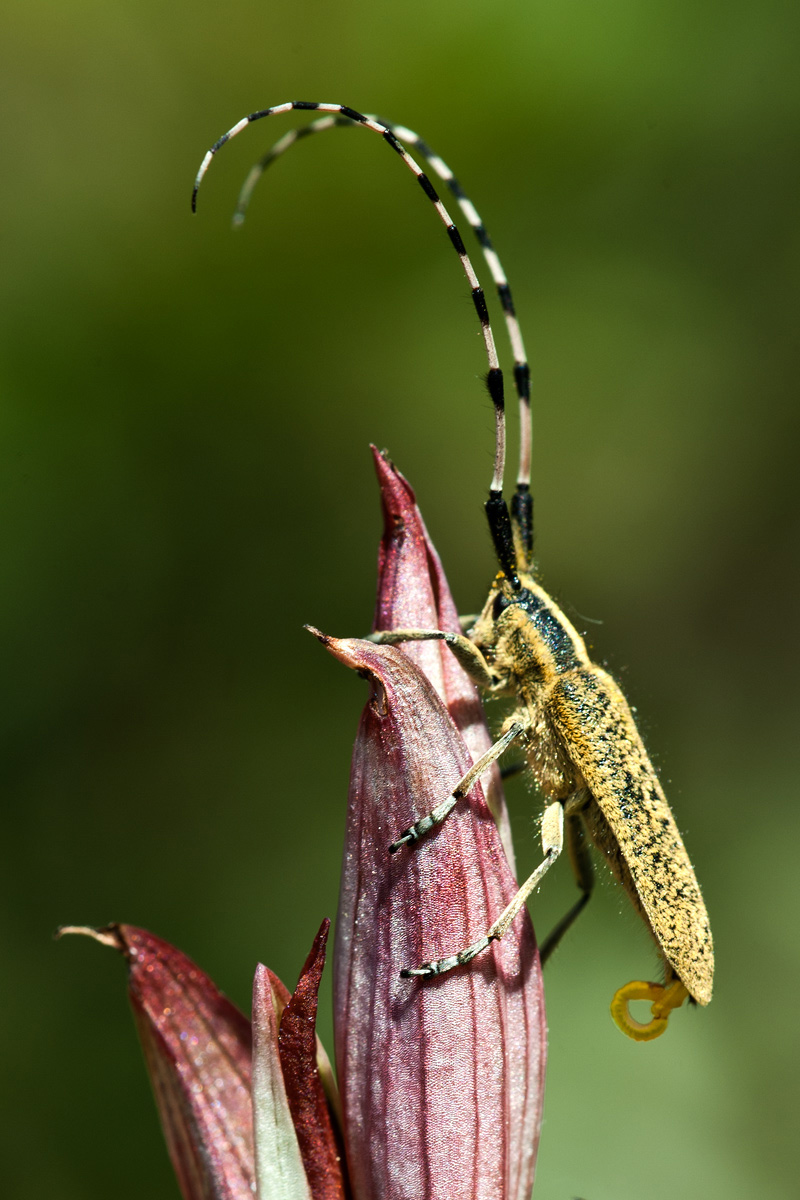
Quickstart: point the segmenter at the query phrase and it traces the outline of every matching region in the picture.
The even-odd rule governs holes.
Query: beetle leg
[[[494,941],[502,938],[530,895],[559,856],[563,847],[564,805],[557,800],[545,810],[542,822],[542,846],[544,853],[544,859],[521,887],[503,912],[484,937],[453,956],[424,963],[419,968],[401,970],[401,977],[433,977],[469,962]]]
[[[462,778],[447,798],[409,828],[403,831],[399,838],[389,848],[390,853],[395,853],[401,846],[415,842],[425,833],[445,820],[457,802],[465,797],[488,767],[497,760],[512,742],[526,733],[528,728],[527,724],[517,721],[512,724],[505,734],[486,751]]]
[[[492,672],[483,654],[471,640],[463,635],[437,630],[413,629],[399,629],[387,631],[378,631],[368,636],[366,640],[379,644],[393,645],[411,641],[439,640],[446,643],[460,664],[474,682],[484,690],[495,690],[501,682],[496,674]]]
[[[543,966],[546,963],[566,933],[586,906],[592,893],[594,882],[594,871],[583,823],[577,812],[586,790],[582,789],[567,801],[565,806],[566,818],[566,847],[575,880],[581,893],[578,899],[551,931],[540,947],[540,958]]]

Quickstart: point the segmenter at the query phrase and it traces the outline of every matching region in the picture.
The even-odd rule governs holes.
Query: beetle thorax
[[[530,575],[520,575],[521,589],[514,591],[502,573],[494,580],[487,602],[471,634],[472,639],[481,650],[498,679],[498,692],[514,695],[525,714],[530,730],[526,752],[530,769],[543,794],[553,799],[566,797],[582,784],[563,739],[553,724],[549,710],[549,698],[553,689],[569,672],[582,669],[590,663],[583,640],[555,603]],[[519,710],[509,721],[520,718]]]
[[[581,637],[545,590],[530,575],[520,574],[521,589],[514,591],[501,572],[494,580],[487,601],[471,636],[501,680],[506,681],[506,690],[533,702],[566,672],[589,664],[588,654]]]

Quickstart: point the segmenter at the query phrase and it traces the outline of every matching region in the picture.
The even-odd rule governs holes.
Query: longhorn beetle
[[[541,825],[543,859],[484,937],[456,954],[403,971],[403,976],[433,977],[468,962],[504,933],[566,845],[581,896],[554,929],[542,951],[543,961],[588,902],[594,881],[586,837],[600,850],[650,932],[663,959],[664,983],[634,981],[617,990],[611,1005],[612,1016],[622,1031],[635,1040],[649,1040],[664,1032],[670,1012],[687,998],[706,1006],[712,997],[713,947],[706,909],[689,857],[626,700],[610,674],[591,662],[582,637],[534,576],[532,502],[530,490],[531,434],[529,369],[508,281],[479,215],[445,163],[413,132],[338,104],[289,102],[249,114],[223,135],[206,154],[196,179],[191,206],[215,152],[254,121],[293,110],[320,112],[327,115],[283,136],[250,172],[241,191],[233,224],[242,223],[252,190],[264,169],[301,137],[340,125],[353,125],[379,134],[412,172],[443,223],[468,280],[488,359],[487,387],[495,410],[495,462],[486,511],[499,568],[481,614],[459,635],[436,630],[404,629],[376,632],[371,639],[384,644],[443,639],[476,683],[491,695],[511,695],[517,703],[498,740],[442,802],[398,837],[390,852],[411,844],[445,819],[490,764],[515,742],[523,748],[532,776],[547,802]],[[402,144],[412,145],[449,188],[478,239],[498,292],[511,344],[521,423],[519,475],[510,511],[503,496],[505,425],[503,380],[483,292],[458,231],[427,175]],[[627,1009],[631,1000],[651,1000],[652,1019],[643,1025]]]

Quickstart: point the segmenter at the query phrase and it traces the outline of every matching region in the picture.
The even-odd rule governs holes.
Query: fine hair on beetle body
[[[705,905],[688,855],[626,699],[609,672],[592,662],[581,635],[538,580],[533,558],[533,506],[530,488],[531,454],[530,372],[508,280],[480,216],[446,164],[415,132],[338,104],[295,101],[254,112],[234,125],[206,154],[196,180],[192,201],[212,160],[220,147],[257,120],[297,109],[325,114],[286,134],[254,165],[241,190],[233,224],[242,223],[254,188],[264,171],[299,139],[340,126],[363,128],[380,136],[410,169],[442,222],[468,281],[488,361],[486,384],[495,412],[495,454],[486,512],[499,568],[480,615],[464,622],[462,635],[429,629],[378,630],[371,639],[383,644],[442,639],[478,686],[489,695],[511,697],[512,709],[496,742],[445,797],[393,842],[391,853],[412,845],[445,819],[486,770],[513,744],[523,751],[527,768],[545,802],[541,825],[542,861],[482,938],[448,956],[402,970],[404,977],[430,978],[464,965],[503,934],[565,848],[580,894],[545,942],[540,953],[545,961],[588,902],[594,884],[589,842],[602,854],[653,938],[663,964],[662,982],[634,981],[619,988],[610,1005],[614,1021],[633,1040],[647,1041],[663,1033],[671,1011],[687,999],[706,1006],[713,992],[713,946]],[[520,454],[516,488],[509,508],[503,494],[506,439],[504,384],[484,294],[459,232],[432,181],[406,147],[411,147],[450,190],[479,243],[500,301],[513,355],[513,376],[520,412]],[[627,1007],[631,1000],[650,1001],[652,1017],[646,1024],[634,1020]]]

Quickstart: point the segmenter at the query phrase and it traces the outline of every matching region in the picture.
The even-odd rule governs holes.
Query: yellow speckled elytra
[[[265,169],[302,136],[341,125],[366,129],[381,136],[410,170],[439,215],[467,276],[488,359],[487,385],[496,417],[496,451],[487,515],[500,568],[481,614],[462,635],[417,629],[380,631],[372,639],[382,643],[443,639],[479,686],[493,695],[511,695],[517,703],[498,740],[440,804],[399,837],[391,851],[413,842],[442,821],[493,761],[515,741],[524,748],[528,767],[548,804],[542,818],[543,860],[482,939],[456,954],[402,972],[407,976],[430,977],[464,964],[504,933],[566,844],[581,895],[541,949],[544,960],[586,904],[593,884],[587,838],[601,851],[655,940],[664,964],[664,983],[633,982],[617,990],[610,1009],[621,1030],[636,1040],[650,1040],[664,1031],[670,1012],[688,997],[705,1006],[712,997],[713,949],[707,914],[693,868],[624,696],[610,674],[590,661],[583,639],[534,576],[532,548],[530,373],[507,279],[481,219],[446,164],[410,129],[377,120],[340,104],[289,101],[248,115],[224,134],[205,156],[197,177],[193,199],[217,149],[257,120],[298,109],[326,115],[283,136],[251,171],[240,196],[234,223],[241,224],[254,186]],[[450,189],[481,246],[500,299],[514,357],[514,379],[520,407],[520,460],[517,488],[510,515],[502,493],[505,458],[504,386],[484,296],[458,231],[431,181],[403,144],[412,146]],[[651,1001],[652,1019],[645,1025],[634,1020],[627,1009],[630,1000]]]

